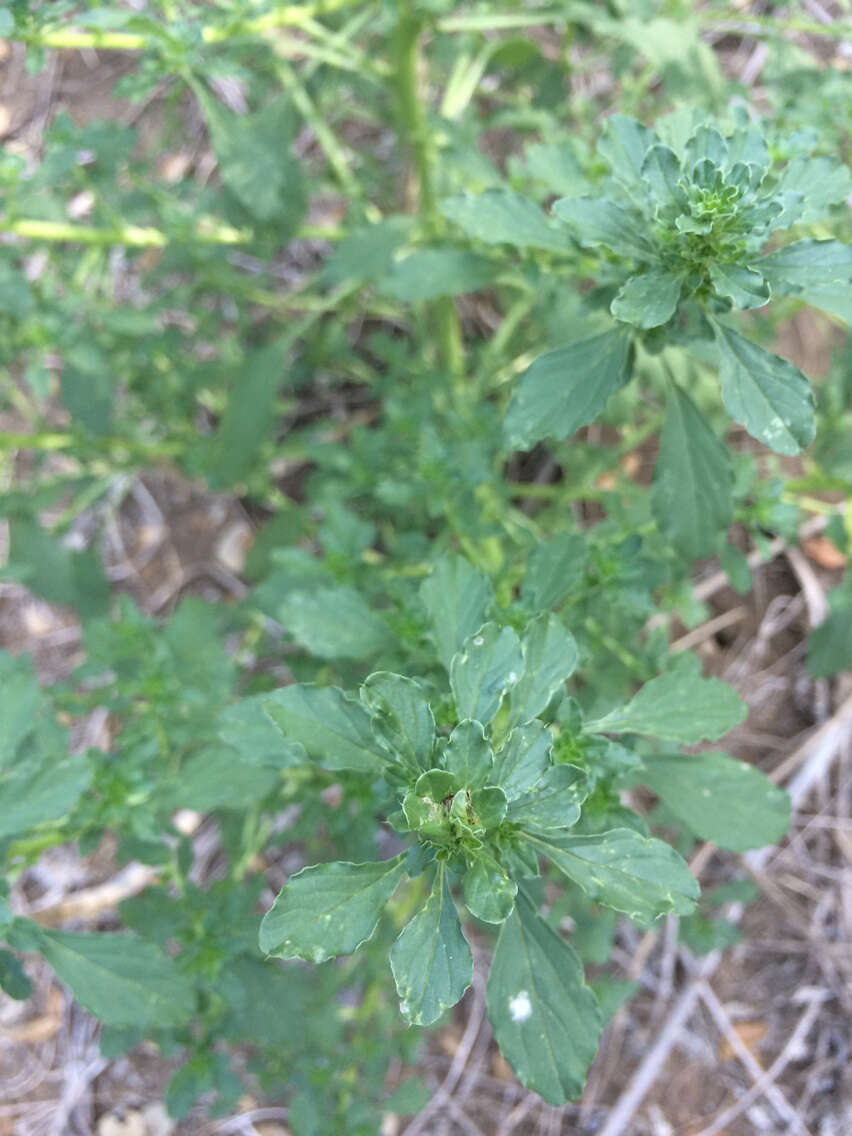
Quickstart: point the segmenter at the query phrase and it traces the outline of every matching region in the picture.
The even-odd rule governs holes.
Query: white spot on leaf
[[[529,995],[526,990],[521,990],[509,1000],[509,1009],[511,1017],[514,1022],[522,1022],[527,1020],[532,1014],[532,1006]]]
[[[482,646],[484,642],[484,638],[481,636],[476,636],[472,641],[475,646]]]

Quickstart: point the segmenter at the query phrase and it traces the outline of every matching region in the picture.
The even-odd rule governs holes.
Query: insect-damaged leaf
[[[373,934],[384,906],[393,894],[405,870],[405,852],[390,861],[357,864],[342,862],[320,864],[305,868],[290,879],[262,920],[259,937],[260,949],[266,954],[284,958],[300,958],[319,963],[333,957],[353,953]]]
[[[462,932],[456,907],[451,895],[444,865],[439,864],[429,897],[424,905],[403,930],[390,951],[390,962],[400,1000],[401,1014],[412,1024],[426,1026],[436,1021],[447,1008],[456,1004],[468,988],[473,978],[473,962],[470,948]]]
[[[748,709],[733,689],[717,678],[704,679],[700,673],[700,662],[693,656],[683,655],[671,670],[646,683],[625,707],[613,711],[601,719],[584,723],[584,733],[635,733],[692,744],[704,740],[716,740],[744,719]]]
[[[520,891],[512,914],[503,923],[493,958],[487,986],[488,1013],[499,1047],[521,1082],[554,1106],[577,1097],[583,1089],[586,1071],[595,1054],[602,1027],[601,1017],[595,996],[585,983],[582,965],[572,947],[538,915],[524,891]]]
[[[645,837],[632,829],[619,828],[595,835],[532,837],[533,843],[562,872],[582,888],[593,901],[623,912],[639,922],[647,923],[667,913],[687,914],[692,911],[701,889],[682,858],[670,845],[658,839]]]

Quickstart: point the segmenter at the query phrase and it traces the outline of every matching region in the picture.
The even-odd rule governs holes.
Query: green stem
[[[35,219],[20,218],[16,220],[6,221],[0,220],[0,231],[35,240],[51,242],[72,242],[97,246],[120,245],[131,247],[164,247],[171,238],[157,228],[128,225],[105,229],[68,222],[57,222]],[[197,225],[192,235],[200,243],[234,245],[252,240],[251,232],[212,221],[209,225]]]
[[[434,144],[419,88],[420,38],[423,20],[410,0],[401,3],[393,46],[396,90],[400,125],[410,147],[418,187],[419,209],[425,234],[429,239],[440,233],[443,223],[438,207],[434,179]],[[431,303],[430,310],[436,333],[441,361],[450,376],[454,393],[459,400],[464,394],[464,357],[461,330],[455,305],[452,297],[441,297]]]
[[[320,0],[312,4],[289,4],[265,15],[229,25],[208,25],[201,28],[201,38],[204,43],[215,44],[247,35],[257,35],[287,26],[298,27],[317,16],[329,14],[358,2],[358,0]],[[67,50],[94,49],[124,51],[141,51],[157,45],[157,37],[140,33],[103,30],[86,30],[70,28],[44,28],[20,37],[26,43],[54,49]]]

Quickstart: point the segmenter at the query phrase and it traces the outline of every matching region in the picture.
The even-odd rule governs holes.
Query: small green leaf
[[[576,642],[556,615],[544,613],[528,623],[523,635],[523,671],[519,682],[513,687],[510,697],[510,726],[529,721],[544,711],[555,696],[564,689],[564,682],[574,671],[579,658]]]
[[[687,141],[684,152],[684,165],[687,170],[702,160],[708,160],[714,167],[721,167],[728,162],[728,147],[724,139],[716,128],[706,123],[702,123],[696,129],[691,137]]]
[[[393,640],[387,624],[369,608],[359,592],[349,586],[334,587],[314,587],[290,592],[279,605],[277,611],[278,619],[297,643],[316,657],[331,659],[365,659],[378,653]]]
[[[533,721],[528,724],[514,728],[501,748],[495,754],[491,779],[502,788],[508,799],[512,801],[526,793],[539,781],[549,766],[553,737],[550,730],[539,721]]]
[[[626,706],[611,712],[603,718],[583,724],[584,733],[634,733],[693,744],[703,740],[716,740],[746,718],[747,708],[733,689],[717,678],[704,679],[700,673],[700,663],[694,656],[681,655],[672,669],[646,683]]]
[[[642,923],[648,923],[667,913],[690,914],[700,893],[699,886],[682,857],[665,841],[644,837],[632,829],[618,828],[594,835],[572,836],[530,837],[536,847],[549,858],[555,867],[584,890],[592,901],[615,909]]]
[[[753,766],[736,760],[724,753],[705,753],[696,756],[674,755],[654,755],[646,758],[642,779],[677,817],[696,835],[731,851],[740,852],[776,843],[788,830],[790,815],[790,800],[787,793],[773,785],[764,774]]]
[[[603,131],[598,143],[598,151],[608,163],[614,175],[634,198],[641,201],[646,197],[647,191],[642,172],[645,155],[659,140],[654,131],[634,118],[620,114],[613,114],[606,119]]]
[[[671,383],[667,392],[666,411],[652,491],[653,510],[661,531],[682,554],[691,560],[712,554],[719,532],[728,528],[733,519],[733,470],[728,449],[713,433],[688,395],[678,385]]]
[[[448,671],[453,657],[460,650],[467,639],[484,624],[488,609],[493,601],[493,590],[488,579],[465,558],[448,555],[437,562],[430,575],[422,584],[420,594],[431,620],[438,657]]]
[[[297,957],[318,963],[340,955],[351,954],[373,935],[384,907],[395,891],[405,871],[405,852],[388,861],[356,864],[344,862],[325,863],[307,867],[290,878],[261,922],[259,937],[260,950],[265,954],[285,958]]]
[[[629,381],[631,369],[630,331],[625,327],[619,327],[550,352],[538,358],[521,376],[507,413],[504,432],[510,445],[526,448],[548,437],[560,439],[570,437],[582,426],[589,424],[604,410],[610,398]]]
[[[403,930],[390,951],[390,963],[400,1000],[401,1014],[412,1024],[426,1026],[436,1021],[445,1010],[458,1002],[470,985],[473,977],[473,962],[470,948],[462,932],[455,904],[451,896],[444,865],[439,864],[430,895],[425,904]]]
[[[380,743],[396,761],[400,761],[411,770],[431,769],[436,733],[434,716],[421,686],[413,680],[390,672],[376,672],[368,677],[361,688],[361,701],[370,714],[374,733]]]
[[[573,949],[539,916],[524,892],[519,893],[514,911],[503,923],[495,951],[487,986],[488,1014],[501,1052],[509,1062],[522,1084],[555,1106],[580,1096],[588,1067],[596,1053],[602,1027],[597,1001],[584,980],[583,968]]]
[[[460,786],[471,788],[481,787],[491,780],[490,776],[493,763],[492,751],[485,737],[483,726],[477,721],[464,720],[452,732],[443,751],[442,762],[445,769],[453,775]]]
[[[306,756],[324,768],[332,770],[346,769],[374,774],[380,771],[387,760],[387,755],[375,740],[368,714],[359,704],[347,698],[338,688],[303,684],[284,687],[268,695],[263,705],[266,714],[289,742],[301,746]]]
[[[752,571],[747,557],[738,547],[726,541],[720,551],[720,562],[730,585],[738,594],[744,595],[750,592],[753,586]]]
[[[815,429],[814,403],[810,386],[804,375],[789,362],[770,353],[726,326],[716,323],[714,327],[719,351],[719,369],[723,400],[731,416],[746,428],[752,436],[777,452],[789,455],[796,454],[813,440]]]
[[[657,253],[644,237],[639,221],[631,212],[607,198],[597,197],[560,198],[553,204],[553,213],[561,221],[569,225],[577,240],[584,245],[603,245],[624,258],[633,258],[641,261],[654,262],[657,258]]]
[[[674,315],[679,301],[683,275],[653,268],[642,274],[630,277],[612,302],[610,309],[613,316],[620,321],[645,329],[657,327],[667,322]]]
[[[479,821],[479,827],[487,831],[499,827],[506,815],[508,805],[506,796],[502,788],[492,785],[488,785],[482,788],[475,789],[470,792],[470,804]]]
[[[770,299],[770,289],[763,277],[758,273],[742,265],[731,263],[722,264],[714,262],[709,267],[710,278],[716,292],[720,296],[730,298],[735,306],[740,309],[752,309],[764,306]]]
[[[152,943],[126,934],[107,932],[84,934],[39,929],[37,949],[83,1008],[108,1026],[137,1028],[144,1031],[160,1028],[173,1028],[184,1025],[195,1012],[194,982],[179,970],[177,964]]]
[[[495,623],[486,623],[473,635],[467,639],[461,652],[455,655],[450,666],[450,682],[459,719],[474,719],[484,725],[490,723],[500,707],[503,696],[519,681],[524,665],[521,644],[516,632],[510,627],[499,628]]]
[[[523,248],[528,247],[557,252],[570,251],[572,244],[568,236],[551,224],[540,208],[527,198],[505,189],[493,188],[479,195],[466,194],[443,199],[439,205],[441,213],[464,230],[469,236],[489,244],[508,244]]]
[[[658,204],[663,208],[673,207],[684,208],[686,201],[685,194],[680,185],[681,169],[680,162],[676,154],[667,146],[661,144],[652,146],[645,155],[641,171],[642,180],[646,182]]]
[[[509,878],[495,858],[485,851],[478,851],[471,856],[471,863],[464,876],[463,891],[465,905],[474,916],[484,922],[495,924],[502,923],[512,912],[517,892],[517,884]]]
[[[513,800],[508,811],[508,819],[529,831],[538,832],[571,827],[580,817],[582,803],[588,795],[588,781],[583,770],[567,763],[555,766],[551,766],[526,794]]]
[[[521,598],[533,610],[551,609],[560,603],[582,580],[587,554],[587,542],[580,533],[563,533],[536,545],[530,555],[521,588]]]

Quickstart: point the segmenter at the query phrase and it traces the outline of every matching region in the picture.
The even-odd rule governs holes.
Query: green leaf
[[[509,445],[527,448],[545,438],[563,439],[571,436],[582,426],[589,424],[604,410],[611,396],[623,387],[630,378],[632,358],[629,329],[619,327],[554,350],[538,358],[521,376],[507,413],[505,432]]]
[[[676,311],[683,278],[682,274],[652,269],[642,274],[630,277],[612,302],[609,310],[616,319],[643,329],[650,329],[666,323]]]
[[[36,717],[43,703],[43,699],[32,663],[28,656],[14,656],[0,651],[0,771],[4,768],[14,756],[21,741],[33,730]]]
[[[551,860],[554,866],[585,891],[591,900],[622,912],[640,923],[648,923],[667,913],[690,914],[701,891],[683,858],[668,844],[658,839],[644,837],[633,829],[617,828],[600,834],[543,838],[536,836],[530,837],[536,847]]]
[[[716,740],[745,719],[748,709],[733,689],[717,678],[704,679],[700,673],[700,663],[695,656],[681,655],[673,668],[645,684],[625,707],[613,711],[601,719],[584,723],[584,733],[634,733],[693,744],[703,740]]]
[[[508,804],[506,796],[502,788],[492,785],[488,785],[482,788],[474,789],[470,792],[470,804],[479,821],[479,827],[487,831],[499,827],[506,815]]]
[[[463,891],[465,905],[474,916],[484,922],[495,924],[502,923],[511,913],[514,907],[517,890],[517,883],[510,879],[496,859],[485,851],[477,851],[471,855],[471,862],[464,876]]]
[[[577,196],[589,193],[591,187],[580,163],[567,142],[553,144],[533,143],[527,146],[524,151],[524,160],[528,174],[543,183],[552,193],[562,196]]]
[[[5,950],[0,950],[0,989],[9,997],[16,1000],[23,1001],[31,997],[33,990],[32,985],[19,960],[12,954]]]
[[[702,753],[696,756],[674,755],[655,755],[646,757],[642,779],[677,817],[696,835],[731,851],[740,852],[776,843],[788,830],[790,815],[790,799],[786,792],[774,786],[764,774],[753,766],[736,760],[723,753]]]
[[[570,945],[539,917],[524,892],[520,892],[515,909],[501,928],[487,985],[487,1010],[500,1049],[525,1087],[540,1094],[550,1105],[560,1105],[581,1095],[587,1069],[596,1052],[602,1026],[596,999],[584,980],[582,965]]]
[[[474,719],[484,725],[488,725],[499,709],[503,696],[519,681],[524,665],[521,644],[516,632],[510,627],[499,628],[495,623],[486,623],[474,635],[467,639],[461,652],[455,655],[450,666],[450,682],[459,719]]]
[[[596,197],[561,198],[553,204],[553,213],[560,220],[570,226],[576,238],[581,244],[590,246],[603,245],[620,256],[650,262],[657,261],[657,253],[644,237],[637,218],[625,208],[606,198]]]
[[[465,558],[450,555],[436,562],[429,577],[423,582],[420,594],[431,620],[438,657],[448,671],[454,655],[460,650],[467,639],[483,625],[488,609],[493,601],[493,591],[489,580]]]
[[[491,780],[490,776],[493,763],[492,751],[485,737],[483,726],[477,721],[466,720],[461,722],[452,732],[443,751],[442,760],[443,767],[454,776],[460,786],[471,788],[481,787]]]
[[[530,555],[521,587],[521,599],[532,609],[537,610],[554,608],[582,581],[587,554],[587,542],[580,533],[563,533],[536,545]]]
[[[491,780],[502,788],[510,802],[524,795],[538,782],[550,765],[550,753],[553,742],[552,732],[539,721],[535,721],[513,729],[502,746],[495,754]]]
[[[698,126],[693,134],[687,141],[684,152],[684,167],[689,170],[699,161],[708,160],[716,167],[723,167],[728,161],[728,147],[724,139],[716,128],[706,123],[702,123]]]
[[[435,719],[422,687],[414,680],[388,672],[376,672],[368,677],[361,688],[361,701],[371,715],[373,731],[379,742],[393,758],[414,771],[432,769],[436,734]]]
[[[577,643],[556,615],[544,613],[528,623],[522,638],[523,666],[521,678],[510,693],[510,726],[529,721],[544,711],[555,696],[564,689],[564,682],[573,673],[578,661]]]
[[[445,1010],[458,1002],[470,985],[473,977],[473,961],[470,948],[462,932],[455,904],[451,896],[444,866],[442,862],[438,867],[431,892],[425,904],[403,930],[391,949],[390,963],[400,1000],[400,1011],[409,1023],[426,1027],[436,1021]]]
[[[604,128],[598,143],[598,151],[608,163],[614,175],[633,197],[641,201],[646,197],[647,191],[642,172],[645,155],[659,140],[654,131],[632,117],[614,113],[605,120]]]
[[[341,586],[337,587],[314,587],[309,590],[295,590],[289,593],[279,605],[277,611],[278,619],[297,643],[316,657],[332,659],[365,659],[382,651],[393,640],[388,625],[368,607],[361,595],[354,588]]]
[[[686,392],[673,382],[668,387],[665,418],[660,440],[659,456],[655,467],[652,494],[653,511],[662,533],[685,557],[692,560],[713,554],[719,531],[727,529],[733,520],[733,471],[729,450],[714,434]]]
[[[686,202],[685,194],[680,185],[681,169],[680,162],[674,151],[667,146],[660,144],[651,147],[644,158],[641,171],[641,179],[646,182],[658,204],[663,208],[674,207],[683,208]]]
[[[550,767],[528,792],[512,801],[507,814],[509,820],[533,832],[572,827],[580,818],[582,802],[587,798],[589,786],[583,769],[567,764]]]
[[[720,263],[712,262],[709,267],[710,278],[716,292],[720,296],[730,298],[736,307],[742,309],[752,309],[764,306],[770,299],[770,289],[763,277],[758,273],[741,265],[733,263]]]
[[[831,610],[822,623],[812,630],[807,640],[807,669],[813,677],[830,677],[852,667],[852,596],[836,588],[830,595]]]
[[[48,533],[33,519],[13,517],[10,521],[9,563],[17,569],[22,582],[34,592],[49,602],[71,606],[88,618],[102,614],[108,609],[110,595],[109,588],[103,573],[99,555],[93,548],[80,553],[70,550],[56,537]]]
[[[298,162],[291,153],[290,143],[294,133],[295,119],[287,98],[279,96],[257,113],[238,115],[227,110],[210,96],[201,99],[223,182],[252,216],[263,222],[284,221],[288,230],[296,226],[304,210],[305,192],[304,182]]]
[[[464,230],[469,236],[489,244],[509,244],[523,248],[530,247],[556,252],[570,251],[572,244],[568,236],[552,225],[538,206],[527,198],[505,189],[493,188],[479,195],[465,194],[443,199],[439,204],[441,213]]]
[[[306,754],[304,747],[298,742],[288,742],[282,736],[281,731],[271,720],[264,708],[271,696],[267,693],[252,696],[225,708],[219,716],[219,738],[238,752],[242,764],[271,767],[281,769],[306,763]]]
[[[112,427],[115,392],[115,376],[104,360],[97,358],[90,360],[84,354],[77,353],[81,362],[86,361],[88,366],[75,366],[73,362],[66,362],[63,366],[60,378],[60,391],[63,404],[75,421],[80,423],[94,435],[102,436],[108,434]]]
[[[852,247],[833,240],[801,240],[793,243],[768,255],[757,262],[761,271],[776,292],[798,296],[807,303],[836,315],[852,324]]]
[[[727,577],[730,585],[738,594],[744,595],[750,592],[753,586],[752,571],[747,557],[738,547],[726,541],[722,546],[720,553],[721,566]]]
[[[491,283],[497,271],[495,264],[486,258],[465,251],[452,249],[423,249],[411,253],[403,260],[396,262],[381,282],[380,291],[384,294],[405,302],[427,301],[442,296],[477,292]]]
[[[374,774],[380,771],[388,759],[374,738],[369,716],[359,704],[349,699],[337,688],[304,684],[284,687],[267,696],[263,710],[288,741],[302,747],[307,758],[330,770],[350,770]]]
[[[127,934],[104,932],[88,934],[44,930],[38,929],[37,949],[83,1008],[108,1026],[137,1028],[143,1030],[183,1026],[195,1013],[195,994],[193,981],[179,970],[177,964],[152,943]]]
[[[358,864],[338,862],[309,866],[291,877],[261,922],[259,937],[260,950],[265,954],[285,958],[300,958],[317,963],[356,951],[374,932],[383,909],[394,893],[405,871],[405,852],[391,860]]]
[[[777,452],[789,455],[796,454],[813,440],[815,429],[814,402],[809,383],[803,374],[789,362],[770,353],[726,326],[716,323],[714,327],[719,354],[719,368],[723,400],[731,416],[746,428],[752,436]]]
[[[273,438],[276,426],[275,405],[279,390],[285,380],[285,365],[288,352],[286,344],[274,343],[251,354],[237,373],[230,389],[227,403],[216,434],[207,441],[204,465],[209,484],[214,488],[224,489],[243,481],[256,469],[257,455],[262,445]]]
[[[786,210],[779,218],[779,227],[786,227],[798,221],[821,220],[832,206],[846,201],[852,191],[852,178],[848,169],[830,157],[794,157],[780,176],[776,189],[776,194],[788,193],[793,196]]]
[[[332,286],[350,280],[372,281],[380,278],[391,268],[396,251],[404,245],[412,226],[412,218],[407,216],[389,216],[374,224],[353,230],[336,247],[323,266],[322,275]]]
[[[58,821],[65,817],[89,786],[93,772],[91,763],[85,755],[66,757],[57,753],[41,755],[36,764],[22,764],[0,778],[0,839],[23,833],[37,825],[50,821]]]
[[[190,757],[173,782],[162,787],[160,799],[162,807],[171,811],[180,808],[190,808],[202,813],[222,808],[245,809],[260,801],[270,793],[281,779],[278,770],[267,765],[246,763],[240,760],[238,755],[231,747],[213,745]]]

